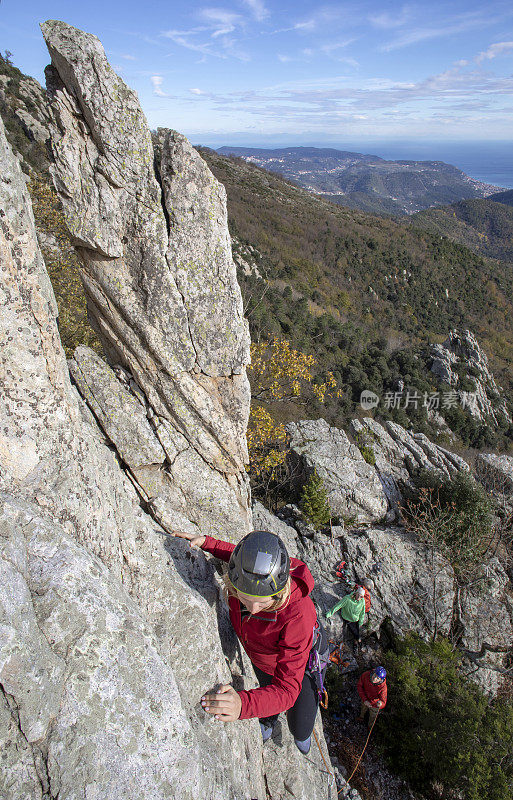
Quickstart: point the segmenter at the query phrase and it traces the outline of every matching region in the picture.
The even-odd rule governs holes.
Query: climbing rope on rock
[[[352,779],[358,768],[367,746],[375,724],[377,719],[379,715],[379,708],[378,712],[375,717],[368,734],[364,747],[355,767],[353,771],[347,780],[348,785],[351,779]],[[343,789],[339,790],[338,795],[347,788],[348,787],[343,787]],[[350,788],[346,791],[350,791]]]

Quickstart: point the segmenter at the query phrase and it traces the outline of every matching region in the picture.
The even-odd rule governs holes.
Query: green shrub
[[[356,442],[359,449],[365,461],[370,465],[374,466],[376,462],[374,450],[372,446],[368,441],[368,437],[370,436],[370,432],[366,435],[359,431],[356,436]]]
[[[389,651],[384,660],[388,675],[388,701],[386,717],[379,729],[379,735],[391,767],[406,778],[413,789],[428,792],[443,798],[459,797],[468,800],[511,800],[513,785],[513,705],[511,701],[490,701],[475,684],[464,679],[459,671],[459,657],[445,638],[428,643],[413,634],[395,643],[395,651]],[[442,787],[441,791],[434,792],[434,784]]]
[[[325,488],[322,480],[315,470],[314,471],[302,488],[300,503],[300,507],[305,519],[316,528],[321,528],[329,524],[331,516],[331,512]]]
[[[451,562],[461,581],[465,582],[476,576],[495,543],[497,533],[493,525],[492,504],[484,488],[476,482],[470,473],[461,471],[452,479],[432,470],[421,470],[414,480],[416,491],[407,498],[403,509],[406,525],[425,543],[436,548]]]
[[[445,477],[435,471],[426,469],[420,471],[414,480],[415,486],[419,489],[425,487],[428,491],[437,493],[442,508],[453,507],[458,516],[458,523],[463,528],[475,521],[485,528],[489,528],[492,520],[490,499],[482,485],[478,483],[468,471],[459,471],[453,478]]]

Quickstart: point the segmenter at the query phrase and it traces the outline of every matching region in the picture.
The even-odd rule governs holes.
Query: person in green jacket
[[[326,617],[328,619],[339,610],[344,623],[344,629],[347,627],[359,644],[361,642],[360,631],[360,625],[364,623],[365,611],[364,588],[358,585],[352,593],[345,596],[339,601],[327,612]]]

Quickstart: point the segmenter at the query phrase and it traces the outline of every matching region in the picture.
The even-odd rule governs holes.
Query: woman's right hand
[[[170,532],[175,536],[179,538],[183,538],[189,541],[191,548],[201,548],[205,542],[206,538],[205,536],[200,536],[181,531],[174,530]]]

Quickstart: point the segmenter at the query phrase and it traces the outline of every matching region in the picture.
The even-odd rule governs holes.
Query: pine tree
[[[329,524],[331,516],[331,512],[326,491],[322,480],[315,469],[302,489],[300,503],[300,507],[306,520],[316,528],[321,528]]]

